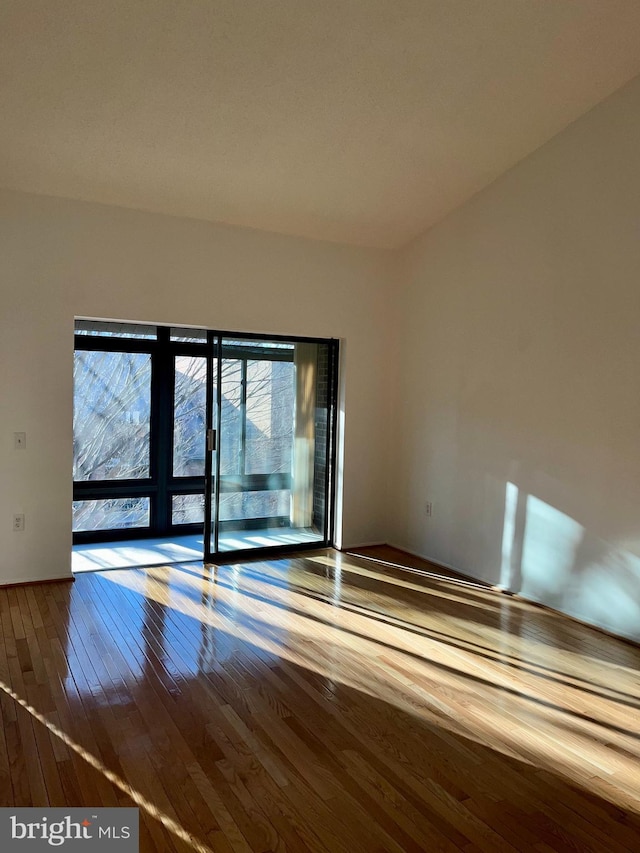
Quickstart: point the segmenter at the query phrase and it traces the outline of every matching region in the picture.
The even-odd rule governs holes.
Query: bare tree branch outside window
[[[151,355],[147,353],[109,352],[80,350],[75,352],[74,371],[74,477],[75,481],[142,479],[150,476]],[[227,358],[222,362],[222,430],[220,438],[221,476],[290,473],[295,389],[294,365],[290,362],[255,359]],[[173,476],[203,476],[204,470],[206,411],[206,358],[197,356],[177,356],[175,362]],[[74,501],[74,531],[149,526],[149,498]],[[227,519],[265,518],[287,514],[289,490],[274,489],[225,495],[220,517]],[[174,496],[174,522],[201,520],[195,496]],[[243,372],[246,376],[246,407],[243,403]]]

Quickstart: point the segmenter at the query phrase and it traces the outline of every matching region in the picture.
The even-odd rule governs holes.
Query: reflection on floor
[[[170,539],[146,539],[79,545],[74,546],[72,550],[72,569],[73,573],[108,569],[158,565],[170,563],[179,563],[202,559],[204,551],[204,540],[201,534],[174,537]],[[231,531],[220,534],[219,547],[221,552],[278,545],[302,544],[317,541],[322,537],[311,529],[269,528],[255,531]]]

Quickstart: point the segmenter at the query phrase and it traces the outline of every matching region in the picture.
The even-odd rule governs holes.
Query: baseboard
[[[42,584],[68,582],[74,582],[76,577],[72,574],[61,577],[48,577],[25,580],[11,580],[0,583],[0,589],[5,588],[38,584]]]
[[[489,584],[484,580],[471,576],[444,562],[434,560],[427,556],[414,552],[394,543],[388,542],[387,545],[419,559],[426,560],[434,565],[451,571],[460,576],[472,582],[485,584],[487,588],[497,593],[506,595],[513,599],[569,620],[587,628],[594,630],[611,638],[631,645],[635,648],[640,648],[640,641],[634,639],[621,634],[618,634],[596,624],[589,622],[578,617],[525,596],[512,590]]]
[[[448,570],[470,581],[485,584],[489,587],[491,586],[485,580],[477,578],[461,571],[456,567],[447,563],[437,560],[423,554],[411,551],[406,548],[388,541],[387,546],[403,551],[411,556],[424,560],[431,563],[435,566]]]
[[[511,596],[516,600],[570,620],[584,627],[592,629],[613,639],[634,646],[634,648],[640,648],[640,641],[624,635],[615,633],[605,628],[558,609],[550,606],[538,601],[524,596],[519,593],[514,593],[507,590],[496,590],[499,592],[503,592]]]
[[[384,543],[376,543],[372,546],[357,546],[345,550],[356,556],[386,565],[393,566],[403,571],[420,575],[433,574],[434,577],[441,577],[435,572],[442,570],[442,578],[453,582],[469,584],[488,590],[493,589],[488,583],[461,572],[454,567],[409,550],[393,543],[386,542]],[[424,568],[408,565],[379,556],[369,554],[357,553],[369,547],[385,547],[397,550],[410,557],[430,564],[435,571],[431,572]]]
[[[346,545],[343,544],[340,548],[336,549],[342,552],[346,552],[350,550],[354,550],[359,548],[372,547],[382,546],[389,543],[377,540],[377,541]]]

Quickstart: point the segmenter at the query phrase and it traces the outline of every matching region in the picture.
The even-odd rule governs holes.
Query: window
[[[79,350],[74,353],[74,481],[129,479],[141,479],[150,477],[151,366],[151,356],[147,353]]]

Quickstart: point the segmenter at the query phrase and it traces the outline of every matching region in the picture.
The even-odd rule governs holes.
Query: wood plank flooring
[[[324,550],[293,558],[211,567],[199,563],[81,574],[75,582],[0,589],[0,805],[139,806],[142,851],[241,851],[245,853],[394,851],[640,851],[640,649],[472,583],[405,572],[374,560]]]

